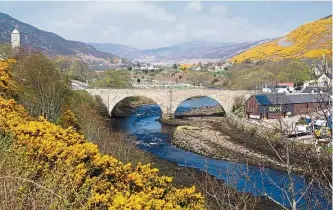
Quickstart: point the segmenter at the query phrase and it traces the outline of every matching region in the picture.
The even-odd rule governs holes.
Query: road
[[[71,84],[73,90],[84,90],[88,88],[89,87],[88,84],[78,81],[74,80],[71,80],[72,84],[72,86]]]

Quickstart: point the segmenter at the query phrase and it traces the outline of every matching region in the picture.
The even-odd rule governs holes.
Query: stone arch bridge
[[[88,93],[94,96],[100,96],[103,102],[107,107],[110,114],[117,103],[126,98],[132,96],[143,96],[151,99],[159,105],[162,111],[163,115],[173,115],[178,106],[184,101],[188,99],[193,97],[204,96],[212,98],[220,104],[226,113],[231,113],[234,100],[237,96],[244,96],[245,99],[249,98],[252,92],[246,91],[218,90],[219,89],[85,89]]]

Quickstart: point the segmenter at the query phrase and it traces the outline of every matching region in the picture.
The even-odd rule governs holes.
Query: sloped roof
[[[331,79],[332,79],[332,74],[330,73],[326,73],[326,76]]]
[[[290,102],[295,103],[307,103],[323,101],[323,98],[320,97],[320,94],[291,94],[293,95],[288,95],[288,97],[290,101]]]
[[[292,82],[278,82],[277,85],[286,85],[290,87],[294,87],[294,83]]]
[[[267,96],[268,95],[263,94],[261,95],[256,95],[255,97],[257,101],[260,105],[270,105],[271,103],[271,102]]]
[[[286,94],[279,94],[275,93],[277,94],[267,94],[267,96],[273,105],[274,104],[290,104],[291,102],[287,96]]]
[[[312,91],[317,92],[318,92],[322,89],[318,87],[308,86],[304,88],[301,93],[312,93]]]
[[[291,104],[310,103],[321,102],[325,101],[325,102],[329,101],[329,96],[326,94],[318,94],[302,93],[300,94],[264,94],[256,95],[255,97],[259,105],[274,105]]]
[[[15,28],[12,32],[12,34],[19,34],[19,31]]]

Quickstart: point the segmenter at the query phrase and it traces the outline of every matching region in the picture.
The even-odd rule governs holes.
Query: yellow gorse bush
[[[138,165],[135,169],[129,164],[125,165],[113,157],[99,153],[97,146],[85,140],[83,135],[78,134],[70,127],[66,129],[51,123],[42,118],[36,120],[32,120],[22,106],[18,104],[13,100],[6,100],[0,96],[0,130],[7,135],[11,135],[15,139],[13,148],[26,157],[27,162],[32,162],[37,166],[34,170],[35,177],[39,177],[52,176],[52,180],[59,187],[58,194],[70,194],[64,202],[70,205],[75,205],[79,202],[79,208],[88,209],[204,209],[204,201],[202,195],[196,191],[194,187],[178,189],[172,186],[172,178],[163,176],[158,176],[158,169],[153,168],[149,165]],[[62,186],[71,186],[65,190],[61,190]]]
[[[319,57],[323,55],[331,54],[332,44],[332,16],[331,16],[301,26],[291,32],[287,35],[283,37],[250,49],[232,58],[232,61],[238,62],[242,62],[248,59],[253,60],[280,60],[286,58],[314,58]],[[279,43],[281,42],[285,42],[290,44],[290,46],[284,46]]]
[[[12,91],[16,88],[15,87],[14,83],[12,79],[12,74],[11,69],[12,65],[16,62],[14,59],[9,59],[7,60],[0,60],[0,95],[3,95],[10,91]]]

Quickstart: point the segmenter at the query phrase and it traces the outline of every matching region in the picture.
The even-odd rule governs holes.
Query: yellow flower
[[[0,130],[7,134],[11,135],[15,138],[14,149],[26,157],[26,161],[38,166],[34,168],[40,177],[46,177],[52,175],[52,179],[61,186],[71,186],[70,192],[66,191],[65,194],[70,194],[72,198],[79,199],[75,202],[89,209],[183,209],[204,209],[204,198],[197,192],[194,187],[177,189],[172,184],[172,177],[158,176],[158,169],[152,168],[150,164],[144,165],[140,164],[134,169],[130,163],[125,165],[114,157],[100,154],[97,146],[85,140],[83,136],[77,133],[71,128],[64,129],[47,121],[43,118],[35,120],[28,116],[23,107],[17,104],[12,100],[6,100],[0,96]]]

